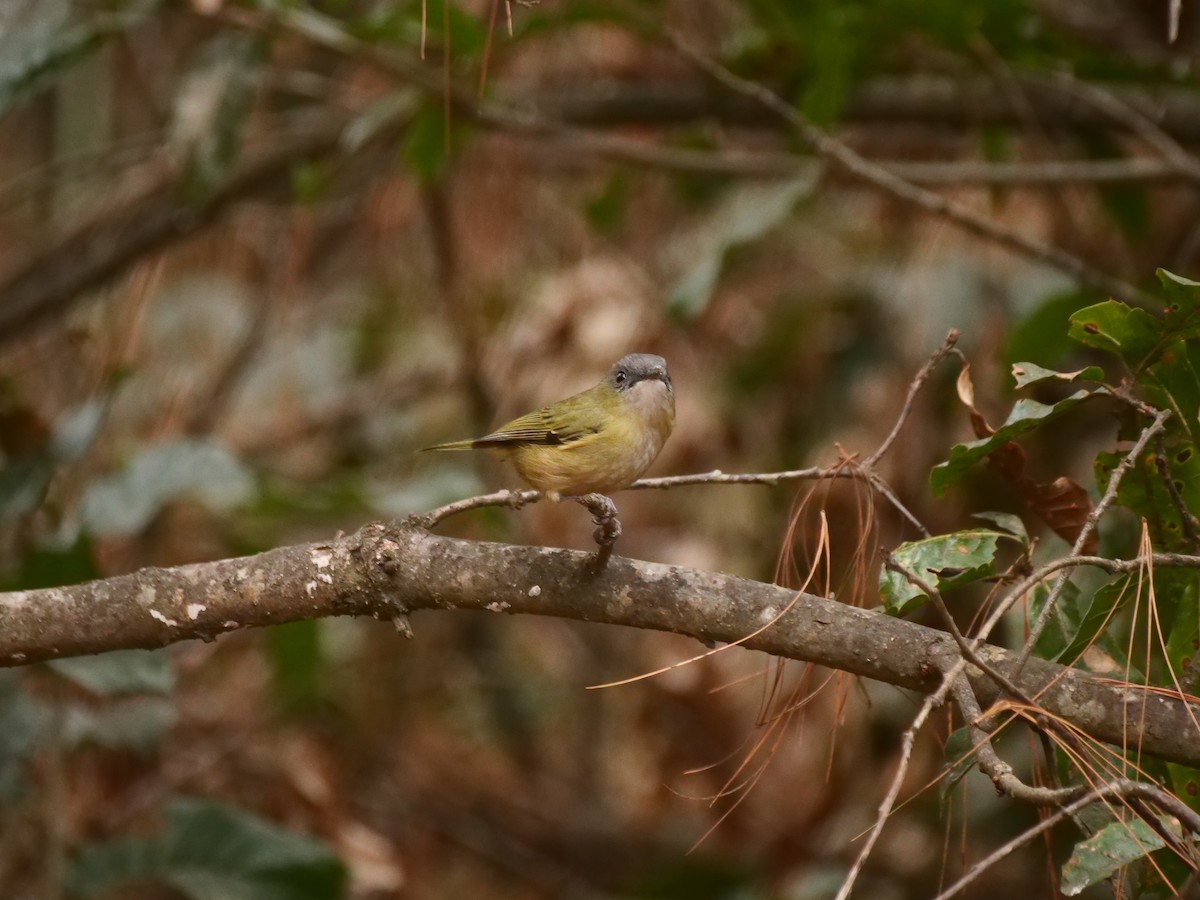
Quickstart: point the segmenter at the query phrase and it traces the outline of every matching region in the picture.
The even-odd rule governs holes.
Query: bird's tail
[[[456,441],[437,444],[422,448],[420,452],[435,451],[468,450],[475,448],[476,441],[471,439]]]

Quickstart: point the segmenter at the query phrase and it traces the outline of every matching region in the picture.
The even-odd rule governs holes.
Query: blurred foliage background
[[[677,430],[650,474],[791,469],[870,452],[890,430],[914,373],[951,327],[962,330],[981,409],[1002,420],[1016,360],[1064,368],[1107,361],[1066,340],[1068,314],[1105,298],[1046,261],[1015,253],[832,169],[754,100],[720,88],[672,46],[672,37],[776,92],[851,147],[1024,235],[1034,235],[1114,277],[1151,290],[1156,266],[1195,278],[1200,270],[1200,179],[1182,163],[1200,140],[1200,16],[1185,2],[1174,42],[1169,0],[982,0],[976,3],[843,0],[663,0],[647,3],[349,0],[7,0],[0,20],[0,589],[16,590],[254,552],[405,514],[517,481],[492,461],[416,455],[425,444],[469,435],[592,383],[626,351],[660,352],[671,364],[679,405]],[[571,622],[453,614],[417,616],[412,643],[375,621],[309,621],[207,644],[44,665],[0,678],[0,883],[6,896],[818,898],[831,895],[874,816],[914,701],[898,690],[796,670],[783,691],[827,687],[783,728],[755,728],[774,665],[738,650],[621,689],[583,690],[693,655],[694,641]],[[824,508],[834,547],[829,582],[843,600],[873,606],[876,558],[854,552],[864,530],[885,547],[915,535],[847,483],[826,487],[697,487],[620,495],[623,555],[795,583]],[[1037,818],[972,777],[948,799],[926,788],[943,761],[936,739],[923,742],[905,796],[860,884],[861,897],[923,897]],[[946,369],[937,372],[880,471],[932,531],[963,527],[969,509],[1023,510],[1004,484],[984,470],[935,503],[928,470],[971,431]],[[577,506],[540,504],[517,512],[480,511],[450,522],[454,534],[587,548],[592,524]],[[1109,417],[1084,410],[1025,445],[1038,478],[1067,475],[1092,486],[1091,458],[1115,437]],[[976,896],[1050,895],[1057,848],[1040,843],[988,874]]]

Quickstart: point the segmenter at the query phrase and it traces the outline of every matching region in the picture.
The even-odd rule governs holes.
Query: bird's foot
[[[612,554],[613,547],[622,530],[618,517],[618,510],[613,500],[607,496],[596,492],[585,495],[571,498],[583,505],[592,513],[593,521],[596,526],[593,537],[597,545],[597,551],[589,566],[598,572],[604,568]]]

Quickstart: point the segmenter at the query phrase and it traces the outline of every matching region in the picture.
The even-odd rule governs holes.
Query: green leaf
[[[748,861],[694,853],[689,855],[665,856],[661,862],[652,863],[637,871],[636,875],[614,895],[626,900],[736,900],[758,900],[765,896],[757,887],[762,874]]]
[[[1033,649],[1033,654],[1043,659],[1056,660],[1077,635],[1082,617],[1079,590],[1072,582],[1066,581],[1060,594],[1056,611],[1051,614]],[[1051,584],[1044,582],[1036,586],[1030,599],[1029,620],[1031,624],[1039,619],[1052,591]]]
[[[1101,201],[1113,220],[1131,243],[1146,239],[1149,230],[1150,216],[1149,192],[1146,187],[1135,183],[1123,184],[1110,184],[1097,186]]]
[[[446,46],[454,64],[459,64],[466,60],[481,57],[487,40],[488,19],[449,0],[442,1],[451,4],[449,10],[449,39],[443,31],[441,11],[431,15],[427,38],[433,47]]]
[[[1065,896],[1074,896],[1091,886],[1107,879],[1117,870],[1134,862],[1163,847],[1164,842],[1157,832],[1139,818],[1129,822],[1115,822],[1105,827],[1091,837],[1077,844],[1070,858],[1063,866],[1061,889]],[[1159,820],[1163,828],[1176,835],[1180,835],[1180,825],[1163,815]]]
[[[1109,183],[1096,185],[1096,193],[1109,217],[1121,230],[1127,242],[1132,245],[1146,238],[1151,217],[1149,191],[1145,185],[1133,183]],[[1127,149],[1113,136],[1103,129],[1091,129],[1079,134],[1080,143],[1092,159],[1120,159],[1128,156]]]
[[[1145,310],[1110,300],[1077,311],[1070,317],[1068,334],[1083,344],[1113,353],[1121,357],[1131,369],[1138,370],[1158,346],[1162,336],[1162,323]]]
[[[621,224],[631,196],[631,179],[626,169],[618,169],[609,179],[600,192],[588,202],[585,209],[588,220],[592,227],[603,233],[611,233]]]
[[[1173,551],[1184,549],[1188,546],[1183,518],[1159,469],[1154,447],[1146,450],[1122,479],[1117,492],[1117,502],[1146,520],[1153,541],[1159,548]],[[1182,442],[1166,452],[1166,461],[1173,485],[1186,507],[1193,512],[1200,509],[1200,452],[1190,443]],[[1102,450],[1093,462],[1097,485],[1102,493],[1107,490],[1112,474],[1125,455]]]
[[[1200,379],[1193,364],[1191,349],[1184,340],[1174,339],[1163,343],[1154,355],[1154,362],[1142,368],[1137,379],[1144,386],[1146,399],[1157,407],[1170,409],[1174,413],[1175,419],[1168,423],[1168,432],[1183,430],[1191,438],[1195,439],[1196,411],[1200,406]]]
[[[1015,323],[1008,338],[1003,357],[1011,365],[1023,360],[1038,359],[1050,365],[1066,360],[1077,352],[1077,347],[1067,336],[1067,326],[1070,316],[1094,299],[1092,295],[1075,292],[1051,295],[1021,320]]]
[[[1171,782],[1172,793],[1194,810],[1200,811],[1200,769],[1173,763],[1167,763],[1166,765]]]
[[[175,685],[169,654],[164,650],[151,651],[139,650],[119,650],[93,656],[68,658],[51,661],[46,664],[50,669],[92,693],[108,697],[137,694],[169,695]]]
[[[992,436],[953,446],[948,460],[934,467],[931,474],[931,485],[935,495],[941,497],[948,488],[959,482],[972,467],[1002,445],[1063,415],[1083,401],[1095,396],[1109,394],[1107,388],[1100,387],[1090,390],[1081,390],[1051,405],[1028,399],[1018,400],[1005,423],[999,427]]]
[[[67,880],[69,888],[82,897],[101,897],[129,886],[150,884],[169,885],[192,900],[334,900],[342,895],[347,873],[326,845],[320,841],[280,829],[276,825],[229,806],[201,799],[176,799],[165,810],[166,826],[161,836],[152,839],[124,838],[87,848],[70,868]]]
[[[939,591],[949,590],[995,574],[994,559],[1000,538],[1015,540],[1011,534],[976,528],[903,544],[893,552],[893,557],[900,566],[916,575]],[[887,612],[892,615],[903,615],[923,604],[928,598],[920,588],[913,584],[901,573],[885,569],[880,576],[880,589]]]
[[[0,524],[13,521],[40,505],[54,473],[60,465],[77,460],[89,449],[99,431],[107,406],[106,402],[94,401],[82,405],[65,416],[56,424],[54,434],[44,449],[31,455],[13,460],[8,466],[0,467]]]
[[[101,577],[93,562],[92,547],[85,533],[81,532],[73,544],[67,546],[33,549],[26,553],[18,570],[8,580],[0,580],[0,590],[25,590],[74,584]]]
[[[990,162],[1012,162],[1015,158],[1013,135],[1010,127],[985,125],[977,130],[980,142],[980,148],[985,159]]]
[[[1019,516],[1009,513],[994,511],[985,511],[972,514],[972,518],[988,522],[1019,539],[1024,544],[1028,544],[1029,538],[1024,522]]]
[[[299,205],[315,207],[326,195],[333,180],[333,167],[326,161],[298,162],[292,166],[289,173],[292,199]]]
[[[1178,339],[1187,339],[1200,337],[1200,283],[1174,274],[1164,269],[1158,269],[1157,274],[1163,286],[1167,301],[1164,312],[1164,320],[1168,334]]]
[[[301,712],[314,708],[321,696],[323,664],[321,623],[312,619],[288,623],[269,629],[269,639],[275,686],[282,708],[289,712]]]
[[[63,720],[62,739],[66,745],[72,747],[94,744],[105,748],[127,750],[147,757],[158,750],[165,735],[178,722],[178,712],[172,699],[161,697],[126,697],[97,707],[71,706]]]
[[[1058,657],[1058,661],[1065,665],[1072,665],[1111,624],[1114,616],[1137,592],[1134,576],[1130,575],[1104,585],[1095,591],[1087,610],[1084,614],[1071,641]]]
[[[1180,592],[1175,605],[1175,614],[1168,633],[1166,657],[1176,679],[1192,666],[1200,649],[1200,591],[1197,586],[1196,574],[1192,573]],[[1167,686],[1174,687],[1174,679],[1167,678],[1163,680]]]
[[[0,525],[15,521],[41,504],[54,472],[54,467],[44,454],[28,459],[20,460],[0,469]]]
[[[852,83],[857,62],[856,56],[862,45],[856,34],[861,28],[863,10],[850,5],[833,4],[825,5],[820,28],[821,40],[811,42],[809,60],[812,70],[811,77],[807,80],[800,106],[805,115],[815,123],[824,126],[833,124],[841,112]]]
[[[1104,380],[1104,370],[1097,366],[1091,366],[1072,372],[1060,372],[1028,362],[1020,362],[1013,365],[1012,372],[1018,389],[1049,380],[1056,380],[1067,382],[1078,380],[1100,381]]]
[[[940,800],[943,811],[954,790],[961,781],[971,770],[977,762],[976,749],[970,728],[965,727],[954,730],[949,736],[944,747],[944,754],[947,764],[947,772],[942,777],[939,784]]]
[[[70,68],[93,54],[111,39],[137,26],[163,0],[130,0],[121,4],[106,4],[87,17],[79,13],[90,8],[68,0],[39,0],[18,8],[18,12],[5,20],[0,31],[0,116],[23,99],[50,86]]]

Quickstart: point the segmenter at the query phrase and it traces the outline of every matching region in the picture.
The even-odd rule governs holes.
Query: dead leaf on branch
[[[1030,510],[1045,522],[1059,537],[1073,545],[1081,532],[1093,507],[1087,489],[1069,477],[1061,476],[1048,483],[1037,482],[1027,475],[1027,453],[1016,441],[1008,441],[987,455],[989,466],[998,472],[1018,490]],[[974,393],[969,364],[964,363],[957,380],[956,388],[959,399],[967,408],[975,437],[981,439],[991,437],[996,431],[974,404]],[[1086,554],[1095,553],[1098,546],[1098,535],[1093,531],[1081,551]]]

